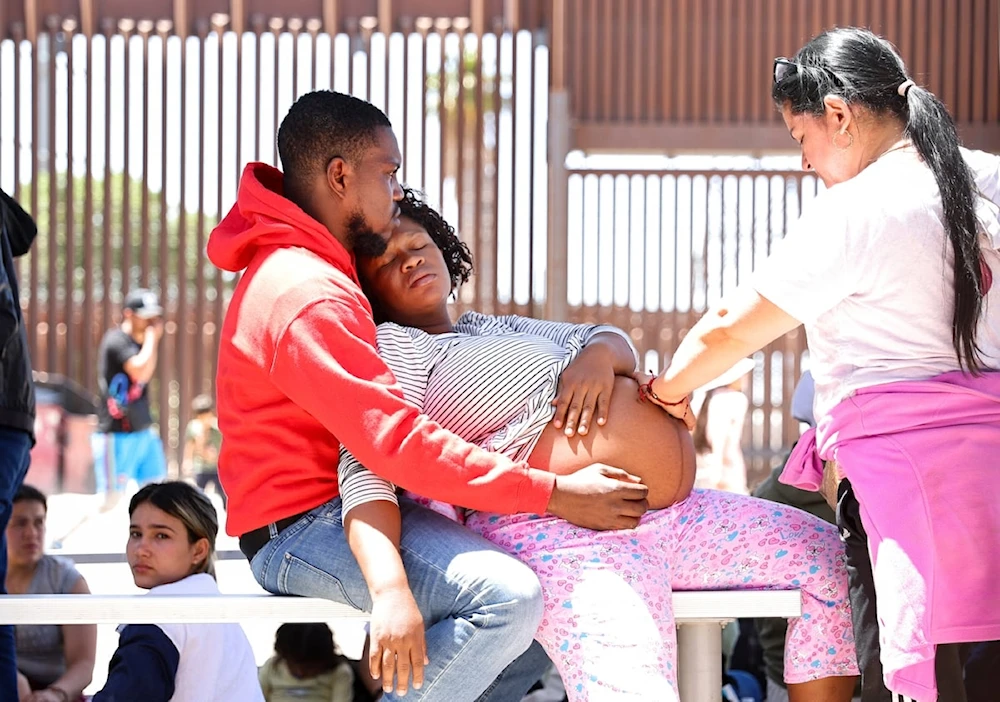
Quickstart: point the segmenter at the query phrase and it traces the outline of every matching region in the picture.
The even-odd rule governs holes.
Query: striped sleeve
[[[562,322],[556,322],[511,315],[496,318],[502,323],[508,326],[515,331],[544,337],[565,348],[577,344],[582,347],[591,341],[597,334],[608,333],[617,335],[627,343],[635,360],[635,368],[639,365],[638,353],[629,336],[622,330],[612,325],[577,324]],[[475,319],[480,317],[486,319],[485,315],[469,315]]]
[[[379,326],[377,333],[377,345],[380,354],[396,378],[403,391],[405,399],[420,409],[423,405],[429,371],[433,364],[436,348],[425,333],[405,328],[395,324],[388,323]],[[359,505],[375,501],[387,501],[399,505],[395,487],[392,483],[369,470],[358,461],[350,451],[341,445],[338,466],[338,483],[342,504],[342,517],[346,516],[351,510]]]
[[[342,518],[346,516],[352,509],[362,504],[377,501],[387,501],[398,505],[398,499],[393,484],[370,471],[366,468],[345,448],[341,445],[338,469],[338,478],[339,490],[342,502]]]

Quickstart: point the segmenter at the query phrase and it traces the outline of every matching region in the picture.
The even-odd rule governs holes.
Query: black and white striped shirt
[[[615,333],[631,344],[626,334],[613,326],[560,323],[515,316],[499,317],[470,312],[459,317],[453,332],[434,334],[388,322],[377,327],[378,351],[396,377],[406,398],[447,430],[486,450],[503,453],[515,461],[527,459],[541,433],[554,414],[553,402],[561,373],[597,333]],[[397,502],[394,485],[367,470],[342,445],[338,473],[343,516],[359,504],[379,500]]]

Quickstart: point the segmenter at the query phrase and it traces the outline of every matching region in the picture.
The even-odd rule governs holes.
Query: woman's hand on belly
[[[658,397],[652,388],[655,377],[637,371],[633,377],[639,385],[639,393],[642,400],[658,407],[669,415],[681,421],[689,431],[693,431],[696,424],[696,418],[691,405],[691,397],[687,396],[676,402],[667,402]]]
[[[552,402],[556,409],[551,423],[557,429],[563,429],[565,436],[587,435],[593,423],[602,426],[606,423],[616,377],[612,360],[604,345],[587,345],[560,375],[556,395]]]
[[[605,424],[592,427],[586,435],[567,436],[552,424],[546,426],[528,460],[532,466],[560,474],[572,473],[586,466],[598,463],[614,466],[639,477],[649,488],[649,508],[663,508],[685,498],[693,487],[695,468],[694,452],[690,435],[683,424],[652,404],[638,402],[638,385],[633,378],[615,376]]]

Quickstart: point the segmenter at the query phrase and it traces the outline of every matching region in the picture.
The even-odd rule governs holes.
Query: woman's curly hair
[[[399,203],[401,216],[409,218],[425,229],[435,244],[442,253],[450,276],[453,292],[469,279],[474,269],[473,257],[469,248],[458,236],[453,226],[448,223],[440,213],[428,205],[420,191],[403,186],[404,197]]]

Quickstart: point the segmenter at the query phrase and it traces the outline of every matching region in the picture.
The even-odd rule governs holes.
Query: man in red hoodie
[[[258,583],[271,592],[328,598],[370,611],[372,642],[382,650],[381,673],[387,702],[406,692],[412,675],[410,698],[423,701],[517,700],[543,670],[545,658],[531,642],[543,608],[538,580],[525,566],[460,526],[406,500],[367,503],[343,522],[337,480],[338,455],[341,444],[374,472],[407,490],[446,502],[493,512],[550,512],[586,528],[632,528],[646,509],[646,488],[620,470],[598,467],[559,477],[481,450],[449,433],[408,403],[375,348],[375,324],[357,278],[353,251],[380,255],[398,218],[400,152],[387,117],[373,105],[340,93],[320,91],[301,96],[281,124],[277,142],[285,174],[261,162],[246,166],[235,206],[211,235],[207,251],[214,264],[227,271],[245,271],[235,291],[223,325],[218,374],[218,415],[224,439],[219,460],[220,478],[229,497],[227,532],[238,536]],[[388,549],[400,550],[408,581],[396,582],[379,569]]]

